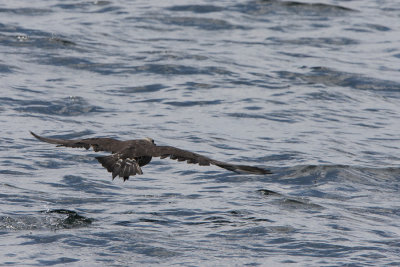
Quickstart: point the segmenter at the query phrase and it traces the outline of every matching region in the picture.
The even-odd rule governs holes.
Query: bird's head
[[[143,139],[153,144],[155,144],[154,140],[151,138],[150,137],[147,137]]]

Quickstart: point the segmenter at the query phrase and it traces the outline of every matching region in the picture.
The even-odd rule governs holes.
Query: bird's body
[[[48,138],[36,135],[35,133],[31,132],[34,137],[45,142],[67,147],[92,149],[96,152],[101,151],[111,152],[112,154],[108,156],[95,157],[112,175],[113,180],[117,175],[125,180],[129,180],[129,176],[143,173],[141,167],[147,165],[152,159],[152,157],[169,158],[190,163],[197,164],[204,166],[215,165],[228,170],[240,173],[263,174],[270,174],[271,172],[262,168],[243,165],[235,165],[211,159],[196,153],[169,146],[157,146],[151,138],[140,139],[136,140],[121,141],[110,138],[93,138],[69,140]]]

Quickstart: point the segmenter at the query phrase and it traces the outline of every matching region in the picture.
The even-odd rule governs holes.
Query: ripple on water
[[[303,73],[288,72],[284,71],[278,73],[282,78],[297,81],[305,82],[313,84],[322,84],[330,87],[334,86],[347,87],[354,89],[362,90],[375,91],[389,91],[398,92],[400,87],[399,83],[391,81],[368,77],[358,74],[344,72],[332,69],[328,67],[312,67],[309,72]]]
[[[0,106],[0,259],[0,265],[154,266],[165,265],[256,266],[303,265],[320,266],[343,265],[399,265],[399,191],[400,187],[398,119],[399,109],[398,49],[399,9],[397,1],[321,1],[261,0],[188,3],[184,1],[82,1],[38,0],[31,4],[3,0],[0,10],[0,68],[1,85]],[[93,157],[95,153],[62,148],[38,142],[29,135],[29,130],[58,138],[113,137],[127,139],[149,136],[166,143],[228,161],[271,168],[274,174],[266,176],[232,174],[223,170],[155,160],[143,175],[133,177],[125,183],[118,179],[112,181],[110,176]]]
[[[104,109],[98,106],[90,105],[84,98],[80,97],[69,97],[58,100],[52,101],[28,100],[6,99],[2,98],[3,102],[11,106],[13,106],[16,111],[28,114],[43,114],[48,115],[69,116],[73,116],[86,115],[92,113],[104,112]]]
[[[55,230],[88,227],[94,220],[83,216],[78,214],[77,212],[63,209],[57,209],[55,210],[49,210],[40,212],[35,215],[14,215],[0,216],[0,230],[7,230],[20,231],[27,230]],[[56,241],[54,236],[50,236],[48,237],[44,236],[40,238],[40,243],[46,242],[44,243],[52,242]],[[34,240],[30,241],[33,244],[37,242],[34,236],[30,236]]]

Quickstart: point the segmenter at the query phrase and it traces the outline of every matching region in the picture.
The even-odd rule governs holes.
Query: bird
[[[265,175],[273,173],[271,171],[263,168],[244,165],[237,165],[215,160],[199,154],[171,146],[160,146],[156,145],[153,139],[148,137],[141,139],[121,141],[113,138],[97,138],[75,139],[70,140],[66,139],[57,139],[39,136],[31,131],[30,132],[34,137],[41,141],[57,145],[57,147],[85,148],[87,150],[91,148],[96,152],[100,151],[111,152],[111,155],[95,157],[100,164],[112,174],[112,181],[118,176],[124,181],[128,180],[130,176],[139,175],[143,174],[141,167],[149,164],[153,157],[158,157],[162,159],[169,157],[171,159],[179,161],[185,161],[191,164],[198,164],[201,166],[207,166],[214,165],[237,173]]]

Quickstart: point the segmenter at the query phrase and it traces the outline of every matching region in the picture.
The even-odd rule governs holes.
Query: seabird
[[[146,165],[151,162],[152,157],[168,158],[180,161],[187,161],[187,163],[196,164],[203,166],[215,165],[222,168],[238,173],[261,174],[259,175],[271,174],[271,171],[257,167],[230,164],[225,162],[214,160],[205,156],[195,153],[170,146],[157,146],[153,139],[149,138],[134,140],[121,141],[110,138],[94,138],[67,140],[61,139],[56,139],[39,136],[32,132],[29,132],[36,138],[42,141],[53,144],[57,144],[57,147],[62,146],[76,148],[84,148],[87,150],[91,147],[95,152],[102,151],[111,152],[112,154],[108,156],[103,156],[95,157],[112,175],[112,179],[118,176],[124,180],[128,180],[130,175],[143,174],[141,167]]]

